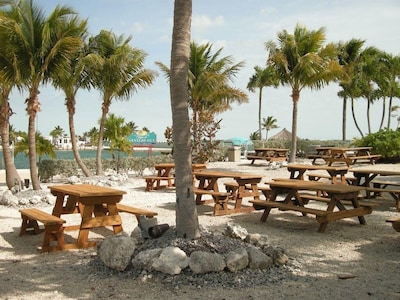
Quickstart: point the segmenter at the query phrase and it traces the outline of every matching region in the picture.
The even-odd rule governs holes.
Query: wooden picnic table
[[[287,160],[289,149],[273,148],[255,148],[254,150],[254,154],[248,154],[247,157],[248,160],[251,160],[251,164],[254,164],[255,160],[264,160],[270,162],[279,161],[277,162],[282,162]]]
[[[325,171],[329,174],[331,182],[336,184],[337,183],[347,184],[346,178],[345,176],[348,172],[348,166],[336,166],[318,165],[296,164],[287,164],[287,168],[290,173],[290,179],[297,179],[304,180],[304,175],[306,171],[312,170],[316,170]]]
[[[400,211],[400,189],[389,189],[388,186],[393,185],[400,185],[399,181],[396,182],[395,178],[400,179],[400,177],[394,177],[396,176],[400,176],[400,164],[375,164],[377,165],[353,167],[348,170],[353,173],[356,180],[354,184],[358,186],[362,186],[367,188],[366,193],[366,197],[370,198],[376,195],[375,192],[382,191],[386,191],[393,197],[396,202],[396,208]],[[386,177],[390,179],[387,180],[383,179]]]
[[[326,156],[330,155],[330,149],[334,147],[332,146],[321,146],[315,148],[315,154],[310,154],[306,156],[311,159],[312,159],[312,163],[313,165],[316,164],[316,160],[319,159],[323,159],[324,156]]]
[[[80,225],[65,226],[65,230],[74,230],[79,229],[77,243],[64,245],[62,249],[76,249],[93,247],[97,244],[93,241],[88,241],[89,230],[98,227],[112,226],[115,234],[122,232],[122,221],[117,208],[117,204],[121,201],[123,196],[127,192],[111,188],[86,184],[77,184],[75,185],[63,185],[49,186],[51,193],[56,196],[56,200],[52,215],[59,217],[65,214],[80,213],[81,217],[81,221]]]
[[[144,178],[146,181],[146,191],[155,190],[157,190],[166,187],[171,187],[175,184],[173,183],[174,177],[173,173],[172,175],[172,170],[176,168],[174,163],[161,163],[155,165],[155,168],[157,172],[157,176],[145,176]],[[206,168],[206,164],[195,163],[193,164],[192,165],[192,171],[196,171],[203,170]],[[167,184],[162,186],[161,182],[166,180]]]
[[[369,164],[374,164],[376,160],[382,156],[378,155],[371,154],[372,147],[349,147],[351,148],[343,147],[333,147],[329,149],[329,153],[323,156],[323,160],[324,159],[328,165],[339,163],[343,163],[349,166],[361,161],[371,163]]]
[[[265,222],[269,215],[271,209],[278,208],[279,210],[290,211],[290,210],[300,212],[304,215],[309,214],[314,214],[320,226],[317,232],[324,232],[329,222],[341,219],[353,217],[358,217],[360,224],[366,224],[364,215],[371,213],[373,205],[365,203],[360,204],[358,200],[358,195],[364,188],[350,185],[336,184],[329,184],[312,181],[307,181],[292,179],[293,180],[276,181],[268,182],[271,189],[271,195],[269,201],[250,201],[254,205],[256,209],[265,209],[261,217],[261,221]],[[322,192],[328,195],[328,199],[321,197],[315,197],[321,201],[327,202],[327,209],[325,210],[307,207],[308,201],[303,201],[298,191],[305,191]],[[285,200],[281,201],[277,199],[278,194],[286,194]],[[339,210],[334,210],[336,208]]]
[[[251,197],[252,199],[259,200],[260,196],[257,184],[260,183],[263,176],[255,174],[206,169],[206,170],[193,172],[198,181],[198,185],[194,189],[196,196],[196,203],[197,205],[209,203],[209,201],[202,200],[202,196],[207,194],[213,196],[214,208],[214,215],[223,215],[242,212],[248,212],[253,210],[253,206],[247,207],[242,207],[243,198],[247,197]],[[218,185],[218,180],[223,178],[232,178],[237,182],[238,188],[234,195],[220,191]],[[233,209],[228,209],[227,202],[232,199],[235,203]],[[246,185],[250,185],[250,189],[246,189]],[[215,198],[220,194],[221,198]]]

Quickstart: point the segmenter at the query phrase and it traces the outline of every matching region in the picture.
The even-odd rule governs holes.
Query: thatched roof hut
[[[273,136],[268,139],[275,140],[292,140],[292,133],[285,128]]]

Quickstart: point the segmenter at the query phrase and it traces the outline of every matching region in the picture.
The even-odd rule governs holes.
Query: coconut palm
[[[117,151],[117,172],[119,172],[120,162],[120,152],[131,153],[133,148],[131,143],[127,139],[129,135],[133,132],[131,127],[127,124],[125,124],[125,119],[122,117],[118,117],[114,114],[110,114],[107,118],[105,122],[104,139],[110,142],[110,151],[114,159],[114,151]]]
[[[337,60],[337,47],[333,44],[327,44],[324,48],[325,36],[325,29],[321,28],[315,31],[310,31],[301,25],[296,25],[293,35],[284,30],[278,33],[278,44],[272,41],[268,41],[265,45],[269,53],[268,64],[274,67],[282,84],[290,86],[292,90],[293,109],[292,114],[292,140],[289,159],[289,162],[294,162],[297,149],[297,109],[301,91],[305,88],[320,89],[326,85],[331,81],[337,80],[343,73],[342,68]]]
[[[51,135],[52,139],[53,144],[56,144],[56,140],[63,136],[64,135],[64,131],[63,128],[58,125],[50,132],[50,137]]]
[[[0,21],[0,29],[8,38],[7,43],[2,45],[10,57],[16,58],[13,65],[23,85],[29,92],[29,97],[25,100],[28,120],[29,158],[31,180],[33,189],[37,190],[40,189],[36,161],[35,121],[37,113],[40,111],[39,92],[40,84],[49,82],[54,75],[61,72],[68,64],[71,58],[76,51],[80,49],[82,43],[80,39],[75,36],[75,27],[69,27],[76,17],[76,13],[70,8],[66,6],[58,6],[46,17],[41,9],[28,0],[22,0],[14,3],[10,6],[9,17]]]
[[[67,68],[66,68],[61,72],[56,74],[53,79],[53,85],[58,88],[64,91],[65,97],[65,104],[68,114],[69,133],[71,138],[72,150],[75,160],[85,176],[91,176],[91,172],[84,163],[80,156],[76,138],[75,123],[74,118],[76,107],[76,94],[81,89],[90,89],[90,80],[88,72],[86,71],[87,53],[85,45],[79,50],[81,51],[76,52],[74,57],[70,61]],[[76,21],[76,36],[84,40],[86,33],[86,21],[77,20]],[[70,74],[67,77],[66,74]]]
[[[267,118],[263,118],[262,124],[262,128],[265,129],[266,133],[266,135],[265,139],[268,140],[268,132],[272,129],[280,128],[276,125],[277,120],[272,116],[268,116]]]
[[[193,190],[193,185],[191,153],[191,139],[188,107],[189,91],[187,87],[189,66],[192,5],[192,0],[175,0],[174,5],[174,20],[172,40],[171,60],[170,73],[170,91],[172,112],[174,153],[174,160],[176,168],[176,228],[178,237],[192,239],[200,237],[199,225]]]
[[[352,39],[345,43],[338,43],[339,53],[338,58],[340,63],[343,67],[344,71],[346,75],[340,81],[339,86],[343,89],[337,94],[343,98],[342,117],[342,140],[345,141],[346,139],[346,128],[347,120],[346,122],[347,110],[347,99],[348,101],[350,91],[349,90],[352,86],[352,84],[356,75],[355,71],[360,55],[363,46],[365,41],[357,39]]]
[[[235,64],[231,56],[221,57],[222,48],[213,53],[211,44],[198,45],[194,41],[190,45],[190,52],[188,78],[187,82],[189,91],[188,101],[192,114],[191,123],[192,127],[193,147],[193,153],[197,154],[202,152],[203,140],[207,138],[202,136],[202,126],[199,126],[201,118],[215,121],[209,124],[212,127],[218,125],[219,121],[214,120],[215,115],[230,109],[234,103],[239,104],[248,103],[248,97],[242,90],[230,86],[229,84],[237,74],[243,65],[243,62]],[[160,62],[156,62],[168,79],[170,76],[170,72],[169,68]]]
[[[96,166],[96,174],[100,175],[103,173],[101,161],[101,154],[103,145],[104,125],[108,113],[113,99],[129,100],[133,93],[140,88],[145,88],[151,85],[156,74],[155,72],[144,68],[144,64],[146,56],[145,52],[129,45],[131,38],[126,38],[123,36],[118,36],[110,31],[103,30],[96,36],[89,39],[89,50],[91,54],[89,58],[90,71],[93,86],[101,92],[102,98],[102,112],[100,120],[99,133],[97,145]]]
[[[393,110],[393,98],[395,97],[400,98],[400,81],[399,83],[400,75],[400,55],[395,56],[390,54],[385,53],[384,56],[383,62],[385,66],[385,78],[388,84],[388,92],[387,96],[389,97],[389,106],[388,108],[389,114],[387,122],[387,128],[390,129],[391,114]]]
[[[259,90],[258,121],[259,127],[259,131],[261,134],[262,128],[262,123],[261,119],[262,109],[262,92],[264,87],[272,86],[277,87],[279,84],[279,82],[275,72],[275,69],[271,66],[265,67],[267,68],[262,68],[258,66],[254,67],[255,72],[250,79],[247,86],[250,92],[254,92],[257,87]],[[260,133],[259,138],[261,141],[262,136]]]
[[[53,144],[48,140],[43,137],[40,133],[41,132],[37,132],[35,133],[36,145],[36,150],[38,162],[40,163],[42,158],[44,155],[48,155],[51,159],[55,159],[56,157],[55,148]],[[28,142],[29,140],[28,135],[24,132],[18,142],[16,142],[15,147],[14,156],[15,156],[20,153],[23,153],[28,156],[30,152],[30,147]]]

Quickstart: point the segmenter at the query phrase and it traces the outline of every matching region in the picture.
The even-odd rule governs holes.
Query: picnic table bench
[[[264,160],[270,162],[283,162],[287,160],[288,153],[289,149],[273,148],[255,148],[253,154],[250,153],[245,157],[249,160],[251,160],[251,164],[254,164],[255,160]]]
[[[354,163],[366,162],[370,164],[374,164],[382,156],[378,154],[371,154],[372,147],[352,147],[348,148],[344,147],[331,147],[328,154],[323,156],[323,158],[329,166],[336,163],[343,163],[348,166],[356,164]]]
[[[289,180],[275,181],[268,183],[272,191],[271,197],[269,201],[255,200],[249,201],[254,204],[255,209],[265,209],[260,220],[264,223],[267,219],[272,208],[276,208],[280,210],[301,212],[304,215],[311,214],[315,215],[319,224],[318,232],[324,232],[329,222],[346,218],[354,217],[358,217],[360,224],[366,224],[364,215],[371,213],[373,206],[368,204],[360,204],[358,200],[358,194],[364,189],[361,187],[339,184],[328,184],[317,182],[304,181],[295,179],[287,179]],[[318,209],[304,206],[309,202],[304,200],[299,195],[299,191],[307,191],[322,192],[329,196],[326,210]],[[277,201],[277,195],[286,193],[286,198],[282,201]],[[336,208],[339,210],[334,210]]]
[[[36,208],[19,209],[19,211],[21,214],[22,222],[20,232],[20,236],[21,236],[28,232],[32,232],[33,234],[37,234],[44,231],[44,237],[41,248],[41,252],[48,252],[58,250],[62,250],[64,247],[64,229],[63,225],[66,221],[58,217],[45,212]],[[44,224],[44,230],[39,229],[38,221],[39,222]]]

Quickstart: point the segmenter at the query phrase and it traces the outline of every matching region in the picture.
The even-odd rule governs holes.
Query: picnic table
[[[316,164],[317,159],[323,159],[324,156],[326,156],[330,155],[330,149],[334,147],[332,146],[319,146],[321,147],[316,147],[315,150],[316,153],[314,154],[310,154],[306,156],[311,159],[312,159],[312,163],[313,165]]]
[[[65,226],[63,230],[74,230],[79,229],[77,243],[64,245],[62,249],[76,249],[94,247],[97,243],[88,240],[89,230],[98,227],[112,226],[115,234],[122,232],[122,221],[117,206],[126,192],[124,191],[111,188],[86,184],[78,184],[76,185],[63,185],[49,186],[51,193],[56,196],[55,205],[53,209],[52,215],[59,217],[65,214],[80,213],[82,222],[78,225]]]
[[[210,201],[201,200],[203,195],[212,195],[212,201],[214,204],[214,215],[224,215],[243,212],[248,212],[253,210],[253,206],[245,207],[242,206],[243,198],[247,197],[251,197],[255,200],[259,200],[260,196],[257,184],[260,183],[263,176],[255,174],[206,169],[206,170],[193,172],[198,181],[198,186],[193,188],[196,195],[196,204],[199,205],[209,203]],[[237,182],[238,187],[234,194],[220,191],[218,185],[218,180],[223,178],[232,178]],[[228,203],[231,199],[234,203],[234,208],[228,208]],[[246,188],[246,186],[250,186],[250,188]]]
[[[255,148],[253,154],[248,154],[247,157],[248,160],[251,160],[251,164],[254,164],[255,160],[264,160],[270,162],[282,162],[287,160],[289,149],[273,148]]]
[[[146,181],[146,191],[157,190],[166,187],[171,187],[175,184],[173,184],[174,176],[171,171],[175,168],[175,163],[161,163],[155,165],[155,168],[157,172],[157,175],[153,176],[145,176],[144,178]],[[193,171],[197,171],[202,170],[206,168],[206,164],[194,163],[196,164],[192,164],[192,169]],[[166,185],[162,185],[163,180],[167,182]]]
[[[251,202],[257,210],[264,209],[263,213],[260,220],[264,223],[267,219],[271,209],[276,208],[285,211],[295,211],[300,212],[304,215],[311,214],[315,215],[319,224],[318,232],[324,232],[329,222],[346,218],[357,217],[360,224],[366,224],[364,215],[372,213],[373,204],[358,202],[358,194],[365,188],[351,185],[335,184],[331,184],[312,181],[307,181],[292,179],[293,180],[276,181],[268,182],[271,189],[271,195],[269,201],[251,200]],[[327,203],[326,210],[308,207],[305,206],[310,202],[305,200],[299,195],[299,191],[310,191],[327,194],[329,198],[319,197],[314,197],[315,201],[321,201]],[[281,194],[286,194],[285,199],[281,201],[276,198]]]
[[[287,164],[287,168],[290,173],[290,179],[297,179],[304,180],[304,176],[305,172],[311,170],[326,171],[329,175],[329,177],[332,183],[339,183],[346,184],[347,182],[345,175],[348,173],[348,166],[336,166],[318,165],[296,164]],[[313,177],[319,177],[317,176],[323,177],[323,174],[319,175],[320,174],[313,174]]]
[[[358,186],[362,186],[366,188],[366,197],[370,198],[378,193],[383,192],[387,192],[393,197],[396,202],[396,207],[399,212],[400,210],[400,188],[392,188],[389,186],[400,186],[400,165],[396,164],[375,164],[377,165],[353,167],[348,170],[353,173],[356,179],[354,184]]]
[[[351,148],[343,147],[331,147],[328,153],[322,157],[328,165],[339,163],[343,163],[348,166],[353,165],[357,162],[366,162],[371,164],[375,164],[376,160],[378,160],[382,155],[377,155],[371,154],[372,147],[349,147]]]

